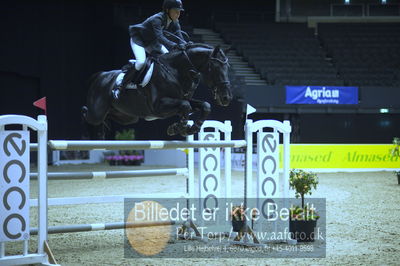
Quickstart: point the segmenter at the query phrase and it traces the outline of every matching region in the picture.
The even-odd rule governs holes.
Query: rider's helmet
[[[175,8],[181,10],[179,11],[184,11],[182,1],[180,0],[164,0],[163,5],[162,7],[165,12],[167,9],[171,9]]]

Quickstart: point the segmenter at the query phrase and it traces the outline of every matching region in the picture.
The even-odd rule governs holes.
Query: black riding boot
[[[126,71],[122,81],[120,85],[116,87],[113,91],[113,97],[116,99],[118,99],[120,94],[126,87],[130,82],[136,83],[136,78],[137,72],[138,72],[134,66],[133,66]]]

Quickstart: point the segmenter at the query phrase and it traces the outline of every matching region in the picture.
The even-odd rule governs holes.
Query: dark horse
[[[83,106],[83,114],[85,119],[90,125],[102,127],[106,117],[124,125],[135,123],[141,118],[151,120],[168,118],[176,115],[180,117],[179,121],[169,126],[167,131],[169,135],[179,134],[183,136],[190,135],[198,132],[211,110],[210,104],[204,101],[192,99],[193,94],[197,87],[201,76],[208,87],[212,89],[216,102],[222,106],[228,106],[232,98],[228,76],[228,60],[224,53],[219,46],[215,48],[202,44],[187,45],[186,51],[175,51],[161,56],[155,60],[153,74],[150,81],[145,87],[132,90],[125,90],[116,101],[110,94],[115,85],[115,80],[122,70],[114,70],[94,74],[90,82],[87,100],[87,106]],[[192,127],[187,124],[189,117],[194,111],[199,114]]]

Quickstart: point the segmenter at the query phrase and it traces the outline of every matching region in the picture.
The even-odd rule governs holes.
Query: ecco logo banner
[[[280,185],[279,180],[279,133],[275,132],[258,132],[257,153],[259,157],[258,164],[258,186],[259,190],[257,194],[257,200],[261,200],[257,205],[260,209],[264,217],[272,218],[267,215],[265,211],[267,209],[268,203],[275,203],[274,198],[280,198],[279,189]]]
[[[286,104],[358,104],[358,87],[336,87],[314,86],[286,86]]]
[[[219,208],[219,200],[221,196],[221,191],[220,168],[220,148],[199,148],[200,156],[200,161],[204,163],[200,166],[200,170],[199,197],[201,202],[200,206],[200,210],[207,209]],[[220,139],[219,133],[213,132],[199,132],[199,140],[206,141],[219,141]]]
[[[29,238],[29,171],[29,131],[1,131],[0,134],[0,242],[4,242],[20,240],[25,240]]]

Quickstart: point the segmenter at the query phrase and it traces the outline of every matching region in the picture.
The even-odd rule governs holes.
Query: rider
[[[130,77],[134,77],[138,71],[140,71],[145,64],[146,58],[146,53],[159,55],[167,53],[170,51],[175,49],[184,50],[186,43],[183,38],[179,21],[181,11],[184,11],[181,0],[164,0],[162,8],[164,10],[148,18],[141,24],[132,25],[129,27],[131,47],[136,59],[135,66],[129,73],[125,75],[121,83],[113,92],[114,98],[118,98],[120,91],[122,91],[130,81]],[[164,30],[170,32],[179,37],[176,44],[169,40],[164,36],[163,32]]]

